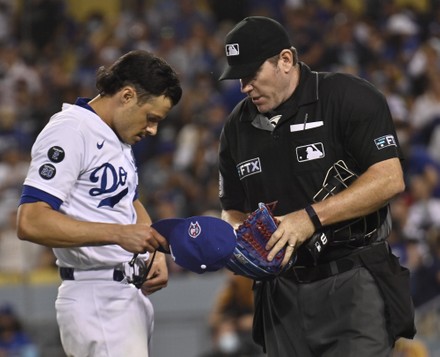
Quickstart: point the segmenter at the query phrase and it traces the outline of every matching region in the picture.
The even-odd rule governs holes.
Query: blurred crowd
[[[238,81],[219,82],[218,77],[225,63],[223,38],[236,22],[248,15],[263,15],[275,18],[287,27],[300,58],[314,70],[350,72],[371,81],[386,95],[405,156],[404,167],[407,186],[406,192],[392,202],[394,228],[390,241],[396,253],[413,274],[413,297],[417,307],[440,294],[440,0],[221,0],[115,0],[97,1],[75,0],[0,0],[0,272],[16,273],[54,266],[54,259],[46,249],[18,241],[14,234],[14,219],[22,184],[27,171],[32,143],[51,115],[60,109],[63,102],[72,102],[79,96],[92,98],[96,95],[94,80],[97,67],[111,63],[123,53],[133,49],[146,49],[160,55],[177,69],[183,84],[184,94],[181,102],[161,125],[157,136],[146,139],[134,147],[140,175],[140,196],[154,219],[219,214],[217,158],[218,140],[221,128],[227,114],[242,97]],[[170,263],[171,271],[177,274],[181,271]]]
[[[37,344],[32,341],[32,337],[28,333],[24,327],[23,324],[13,306],[8,304],[4,304],[0,306],[0,357],[39,357],[40,355]]]

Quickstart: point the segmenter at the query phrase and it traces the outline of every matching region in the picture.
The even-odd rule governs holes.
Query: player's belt
[[[320,280],[364,266],[364,264],[361,258],[362,251],[373,249],[388,249],[386,241],[363,248],[356,253],[350,255],[330,262],[309,267],[303,266],[294,266],[283,274],[281,276],[292,279],[298,283],[309,283]]]
[[[64,267],[60,267],[59,270],[60,276],[62,280],[75,280],[79,281],[88,280],[111,280],[121,282],[124,278],[123,272],[119,270],[110,268],[103,269],[81,270],[72,268]]]

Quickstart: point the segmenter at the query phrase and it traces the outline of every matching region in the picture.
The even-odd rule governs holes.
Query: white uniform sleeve
[[[33,145],[32,152],[32,159],[27,178],[25,180],[24,184],[39,189],[56,197],[63,201],[67,199],[81,171],[83,166],[85,146],[83,134],[79,129],[79,125],[75,121],[68,118],[62,119],[63,114],[61,113],[53,117],[51,121],[40,134]]]

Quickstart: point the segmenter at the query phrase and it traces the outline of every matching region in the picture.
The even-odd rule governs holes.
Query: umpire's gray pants
[[[268,357],[386,357],[390,355],[392,348],[390,340],[387,333],[384,312],[384,303],[377,286],[369,272],[365,268],[360,267],[329,278],[306,284],[298,284],[287,278],[280,278],[262,284],[258,287],[256,292],[262,299],[265,342]]]

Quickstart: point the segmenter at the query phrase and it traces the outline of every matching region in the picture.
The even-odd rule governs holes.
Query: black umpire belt
[[[281,275],[291,279],[298,283],[309,283],[320,280],[364,266],[360,257],[363,251],[373,249],[387,249],[387,243],[381,242],[363,248],[357,252],[345,257],[322,264],[314,266],[295,266]]]
[[[121,282],[124,278],[123,272],[122,271],[110,268],[106,269],[88,270],[77,270],[73,268],[64,267],[60,267],[59,270],[60,276],[62,280],[112,280],[117,282]]]

